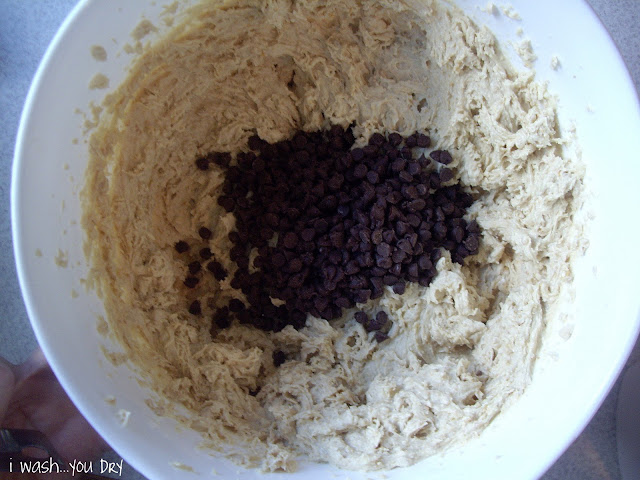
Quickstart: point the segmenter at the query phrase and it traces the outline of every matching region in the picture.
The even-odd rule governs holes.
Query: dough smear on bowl
[[[477,26],[456,6],[433,0],[230,1],[200,3],[186,14],[186,20],[144,51],[121,86],[105,102],[106,109],[90,141],[91,157],[83,193],[84,225],[91,268],[90,282],[103,298],[110,330],[159,398],[153,405],[203,434],[209,448],[221,451],[240,463],[270,471],[295,469],[297,458],[331,463],[343,468],[371,470],[405,466],[477,435],[529,382],[542,334],[562,293],[572,280],[572,260],[584,247],[583,230],[574,217],[581,204],[582,164],[564,154],[553,99],[530,72],[516,72],[506,62],[491,32]],[[204,175],[194,167],[195,159],[210,152],[242,152],[252,134],[272,143],[288,138],[297,130],[314,131],[335,124],[352,128],[357,141],[364,144],[373,133],[428,131],[435,148],[450,150],[460,182],[468,186],[476,201],[467,214],[483,228],[479,253],[457,264],[446,251],[437,264],[438,274],[427,288],[411,283],[401,297],[388,288],[383,297],[358,306],[371,314],[383,308],[394,322],[387,341],[377,343],[347,309],[342,318],[331,322],[309,316],[305,328],[267,332],[236,323],[211,338],[211,317],[187,312],[189,292],[184,288],[184,264],[174,246],[180,240],[197,243],[197,229],[205,224],[214,232],[207,245],[228,271],[233,272],[228,234],[234,227],[235,218],[216,203],[224,176],[215,172]],[[220,305],[243,295],[230,287],[230,276],[214,285],[211,295]],[[273,353],[285,352],[287,361],[274,367]]]

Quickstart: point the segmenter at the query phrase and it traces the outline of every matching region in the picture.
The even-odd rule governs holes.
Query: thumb
[[[1,424],[9,405],[15,386],[15,376],[13,370],[13,366],[7,361],[0,356],[0,426]]]
[[[21,364],[11,367],[15,376],[15,383],[16,387],[30,378],[35,376],[48,369],[48,363],[41,349],[37,348],[26,361]]]

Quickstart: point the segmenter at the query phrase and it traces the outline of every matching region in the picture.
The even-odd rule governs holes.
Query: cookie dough
[[[572,260],[584,246],[582,228],[573,218],[581,203],[583,172],[579,162],[565,155],[553,99],[531,72],[519,73],[510,68],[491,32],[476,25],[459,8],[435,0],[375,1],[337,0],[232,0],[200,4],[182,22],[138,57],[126,81],[108,99],[90,143],[91,156],[83,196],[86,250],[91,266],[90,282],[103,298],[110,329],[158,397],[149,404],[204,434],[209,448],[221,451],[240,463],[270,471],[295,469],[297,457],[350,469],[376,470],[408,465],[478,434],[529,382],[543,332],[564,289],[572,280]],[[428,131],[436,147],[451,151],[460,181],[471,186],[477,199],[468,216],[480,223],[483,233],[480,253],[458,266],[446,252],[437,265],[438,275],[427,289],[411,283],[402,297],[389,292],[362,308],[371,314],[383,307],[394,322],[387,341],[377,344],[349,312],[333,323],[309,316],[305,329],[271,333],[237,324],[210,338],[210,317],[189,315],[183,264],[173,246],[179,240],[194,241],[199,227],[206,224],[214,231],[209,247],[231,272],[234,268],[226,255],[234,219],[216,204],[223,176],[201,173],[194,166],[195,158],[212,151],[240,151],[255,132],[272,143],[289,137],[296,129],[315,130],[332,124],[351,125],[361,143],[373,133]],[[211,296],[222,304],[242,294],[229,288],[229,278],[214,286]],[[288,361],[276,369],[271,356],[278,349],[286,353]]]

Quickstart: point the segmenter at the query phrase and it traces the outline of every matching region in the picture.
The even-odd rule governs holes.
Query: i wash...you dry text
[[[122,458],[119,462],[112,462],[102,459],[98,462],[95,462],[95,468],[93,462],[87,461],[74,460],[68,463],[66,469],[58,464],[52,457],[47,458],[49,459],[24,461],[12,461],[10,458],[9,467],[9,472],[23,473],[52,474],[71,473],[72,476],[89,473],[112,474],[122,476],[123,462]]]

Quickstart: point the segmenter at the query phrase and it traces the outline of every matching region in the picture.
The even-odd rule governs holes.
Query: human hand
[[[38,348],[24,364],[15,366],[0,358],[0,426],[4,428],[29,429],[38,430],[44,434],[65,462],[76,460],[92,461],[109,448],[107,444],[93,429],[71,402],[49,366],[42,352]],[[0,478],[31,478],[25,475],[8,476],[0,473]],[[54,478],[62,480],[63,475],[53,475],[43,478]]]

